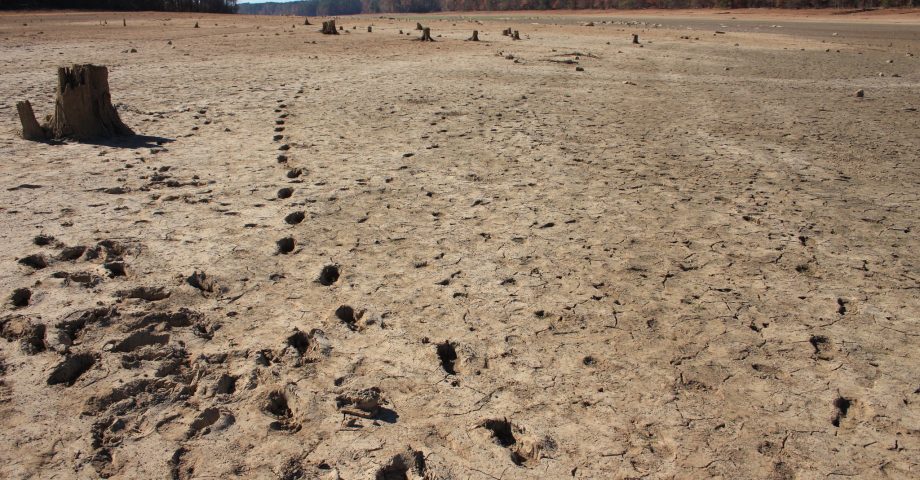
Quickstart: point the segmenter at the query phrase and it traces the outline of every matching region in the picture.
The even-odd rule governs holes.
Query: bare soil
[[[316,18],[212,16],[154,13],[20,13],[0,15],[0,334],[0,478],[562,479],[567,478],[917,478],[920,465],[920,12],[738,12],[534,12],[344,17],[340,35],[322,35]],[[118,115],[140,136],[88,143],[36,143],[19,139],[15,103],[28,98],[40,117],[52,112],[57,67],[78,63],[106,64]],[[435,42],[417,42],[416,21],[430,28]],[[520,42],[500,34],[508,27],[521,32]],[[464,41],[477,29],[481,42]]]

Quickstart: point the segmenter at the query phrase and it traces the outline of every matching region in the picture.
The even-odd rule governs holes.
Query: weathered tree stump
[[[507,28],[503,30],[502,35],[505,36],[509,36],[512,34],[512,30],[511,28]]]
[[[309,21],[308,17],[305,17],[304,23],[303,25],[307,26],[312,25]]]
[[[638,34],[632,34],[632,44],[639,44],[639,38]]]
[[[434,42],[433,38],[431,36],[429,27],[425,27],[422,31],[422,36],[420,39],[422,42],[427,41]]]
[[[339,34],[335,24],[335,20],[323,21],[322,26],[321,33],[326,34],[338,35]]]
[[[30,102],[28,100],[20,102],[17,102],[17,109],[22,126],[22,137],[27,140],[36,141],[41,141],[46,139],[47,135],[45,131],[38,123],[36,119]]]
[[[42,135],[35,129],[36,123],[31,107],[26,101],[17,106],[23,126],[23,138],[50,138],[54,139],[69,138],[80,140],[110,137],[118,135],[132,135],[133,131],[123,123],[111,102],[107,67],[85,64],[58,68],[58,85],[54,112],[40,129]]]
[[[199,22],[198,24],[197,20],[193,28],[200,28],[199,26]]]
[[[372,33],[372,26],[368,26],[367,28],[367,32],[370,33]]]
[[[467,40],[471,41],[479,41],[478,32],[477,30],[473,30],[472,36]]]
[[[515,30],[514,30],[512,34],[512,40],[521,40],[519,33],[519,31]]]
[[[422,31],[424,28],[421,24],[417,22],[416,30]]]

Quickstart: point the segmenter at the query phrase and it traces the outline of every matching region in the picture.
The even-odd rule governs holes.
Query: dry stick
[[[21,102],[17,102],[17,109],[22,126],[22,138],[33,141],[41,141],[47,138],[46,133],[38,123],[36,119],[30,102],[28,100]]]

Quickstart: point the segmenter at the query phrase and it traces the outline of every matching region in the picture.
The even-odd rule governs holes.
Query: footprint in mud
[[[809,342],[813,348],[815,357],[820,360],[833,360],[833,347],[829,338],[822,335],[814,335],[810,337]]]
[[[108,276],[111,278],[121,277],[126,276],[126,266],[124,262],[117,261],[113,262],[108,262],[103,264],[103,268],[105,268],[108,272]]]
[[[363,316],[365,312],[364,310],[359,310],[357,311],[352,307],[348,305],[342,305],[336,309],[335,314],[336,318],[346,325],[351,331],[356,331],[360,328],[357,323]]]
[[[442,369],[449,375],[455,375],[456,373],[455,364],[457,360],[457,353],[453,344],[449,341],[444,342],[436,345],[436,351],[440,361]]]
[[[46,246],[51,244],[55,239],[53,236],[45,234],[39,234],[33,238],[33,243],[38,246]]]
[[[286,237],[276,241],[277,249],[278,254],[289,254],[294,250],[295,246],[295,240],[291,237]]]
[[[74,261],[82,257],[87,250],[87,246],[78,246],[66,247],[58,254],[57,259],[64,261]]]
[[[186,438],[192,438],[201,435],[206,435],[212,431],[218,431],[226,429],[235,423],[235,418],[230,411],[221,409],[214,407],[210,407],[200,412],[191,423],[186,434]]]
[[[46,332],[46,326],[43,324],[38,324],[34,323],[26,317],[17,315],[0,320],[0,336],[8,341],[12,342],[18,340],[23,351],[29,355],[33,355],[45,351],[46,347],[44,339]]]
[[[186,278],[186,282],[193,287],[201,291],[202,294],[211,293],[219,289],[213,277],[208,277],[205,272],[199,272],[196,270],[193,274]]]
[[[327,265],[323,267],[316,281],[324,286],[330,286],[334,284],[338,281],[340,274],[339,265]]]
[[[296,211],[298,212],[293,212],[285,216],[284,220],[287,224],[292,225],[296,225],[301,223],[305,218],[305,213],[301,211]]]
[[[40,254],[33,254],[22,258],[18,260],[18,263],[36,270],[44,269],[48,266],[48,262],[44,255]]]
[[[508,449],[511,461],[518,466],[532,466],[544,457],[544,452],[549,452],[556,449],[556,442],[549,437],[538,437],[529,433],[522,427],[513,423],[506,419],[487,419],[479,425],[490,432],[491,439],[498,445]]]
[[[29,306],[32,296],[32,291],[27,288],[19,288],[14,290],[10,297],[10,302],[14,308],[23,308]]]
[[[169,334],[158,335],[147,331],[139,331],[132,334],[117,344],[112,349],[113,352],[122,353],[128,353],[143,347],[153,345],[160,346],[168,344],[170,338]]]
[[[426,462],[423,452],[407,448],[405,452],[398,454],[391,458],[389,462],[378,470],[375,474],[375,480],[408,480],[410,471],[416,478],[426,478]]]
[[[335,406],[340,412],[357,417],[370,419],[381,420],[388,423],[395,423],[399,416],[396,412],[384,407],[388,402],[383,397],[378,387],[371,387],[358,390],[353,389],[345,391],[335,397]]]
[[[270,429],[292,433],[298,432],[302,427],[293,419],[293,413],[289,406],[287,397],[284,392],[277,390],[268,393],[262,409],[262,411],[277,420],[268,425]]]
[[[147,301],[158,301],[168,298],[171,294],[171,292],[163,287],[156,287],[141,286],[128,290],[121,290],[116,292],[116,296],[123,298],[132,298],[141,299]]]
[[[64,384],[71,386],[87,371],[96,363],[96,356],[86,353],[69,356],[55,367],[52,371],[47,380],[48,385]]]

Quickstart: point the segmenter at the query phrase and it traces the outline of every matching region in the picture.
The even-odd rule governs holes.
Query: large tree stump
[[[478,32],[477,30],[473,30],[472,36],[467,40],[471,41],[479,41]]]
[[[335,20],[323,21],[322,26],[321,33],[326,34],[338,35],[339,34],[335,24]]]
[[[431,36],[429,27],[425,27],[422,31],[422,36],[420,39],[422,42],[427,41],[434,42],[433,38]]]
[[[47,139],[47,135],[45,131],[38,123],[36,119],[30,102],[28,100],[20,102],[17,102],[17,109],[22,126],[22,137],[27,140],[36,141],[41,141]]]
[[[133,131],[123,123],[111,102],[107,67],[85,64],[58,68],[58,86],[54,113],[44,127],[52,138],[74,138],[78,140],[109,137],[119,135],[133,135]]]

